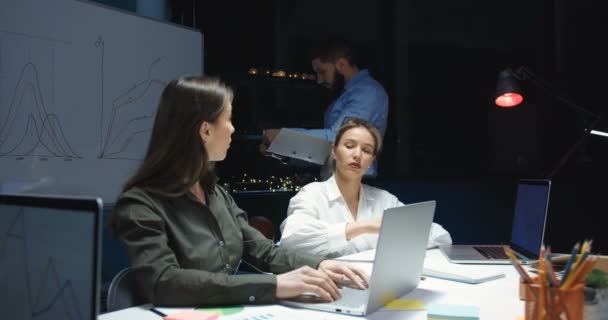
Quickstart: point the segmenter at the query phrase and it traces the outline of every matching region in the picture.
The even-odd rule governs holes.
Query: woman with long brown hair
[[[129,179],[113,211],[112,226],[126,247],[140,289],[154,305],[187,306],[255,303],[270,303],[311,291],[326,301],[338,299],[341,294],[335,283],[347,277],[361,288],[367,287],[368,276],[361,270],[347,264],[326,260],[321,257],[290,251],[277,246],[248,224],[246,213],[237,206],[231,196],[216,183],[212,164],[225,158],[234,130],[231,121],[233,91],[217,80],[201,77],[182,77],[169,83],[162,93],[145,159],[133,177]],[[235,274],[242,259],[258,268],[278,274]]]

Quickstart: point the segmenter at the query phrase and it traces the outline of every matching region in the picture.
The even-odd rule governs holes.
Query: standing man
[[[296,129],[328,140],[333,141],[338,130],[346,118],[360,118],[373,124],[379,131],[383,138],[387,127],[388,111],[388,96],[380,83],[371,77],[367,69],[360,69],[354,50],[347,42],[340,40],[333,40],[322,44],[312,52],[312,66],[317,78],[317,83],[331,90],[336,98],[327,108],[324,115],[324,129]],[[269,129],[264,131],[264,143],[267,147],[274,139],[278,133],[279,129]],[[365,176],[377,176],[377,162],[375,160]]]

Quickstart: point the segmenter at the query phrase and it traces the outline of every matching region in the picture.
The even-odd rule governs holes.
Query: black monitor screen
[[[74,320],[95,319],[98,311],[98,263],[99,251],[98,247],[100,200],[67,199],[12,196],[0,195],[0,289],[0,301],[4,318],[16,320],[27,319],[70,319]]]
[[[549,196],[550,185],[549,181],[536,181],[534,182],[520,182],[518,186],[514,217],[511,238],[511,244],[518,248],[538,256],[543,239],[544,229]]]

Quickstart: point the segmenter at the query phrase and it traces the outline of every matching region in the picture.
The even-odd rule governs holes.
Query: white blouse
[[[355,221],[337,186],[334,175],[327,180],[322,182],[313,182],[303,187],[290,201],[286,219],[281,225],[282,238],[281,245],[298,249],[309,253],[327,256],[341,256],[376,248],[378,234],[364,234],[347,241],[346,236],[346,224]],[[363,184],[362,183],[356,221],[366,220],[381,217],[386,209],[405,205],[393,195],[386,191]],[[431,229],[427,247],[434,247],[440,244],[452,244],[451,235],[439,224],[433,223]]]

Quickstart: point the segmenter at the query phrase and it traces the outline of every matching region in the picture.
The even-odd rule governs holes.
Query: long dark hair
[[[233,97],[233,91],[217,79],[199,76],[185,76],[172,81],[166,86],[161,96],[145,159],[137,171],[124,185],[123,192],[137,186],[146,191],[163,197],[174,198],[186,194],[196,182],[200,182],[205,190],[212,190],[216,180],[213,163],[209,161],[208,155],[199,132],[202,122],[214,123],[222,112],[227,104],[231,102]]]

